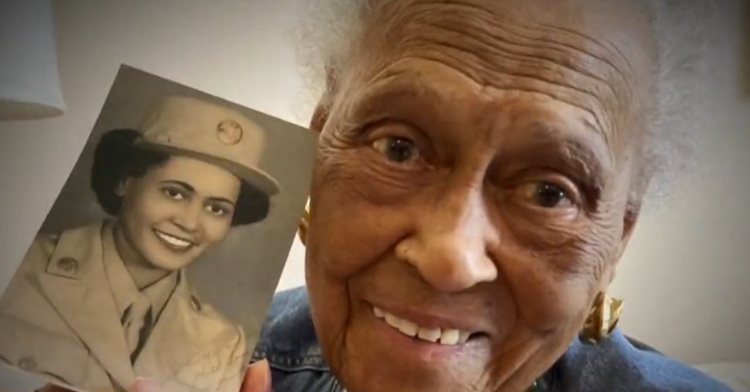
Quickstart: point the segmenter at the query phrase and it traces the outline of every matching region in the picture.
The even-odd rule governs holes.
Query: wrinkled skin
[[[578,334],[597,294],[606,290],[637,220],[642,190],[634,188],[639,159],[653,48],[643,11],[625,2],[585,0],[428,1],[398,0],[376,5],[347,68],[335,74],[330,106],[319,106],[311,127],[322,134],[311,196],[311,219],[307,242],[307,281],[316,327],[326,359],[349,392],[523,391],[552,366]],[[444,347],[401,335],[373,315],[373,305],[401,317],[472,331],[472,338],[464,345]]]

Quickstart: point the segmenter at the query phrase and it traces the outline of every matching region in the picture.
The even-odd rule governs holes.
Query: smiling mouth
[[[182,238],[154,229],[154,232],[161,242],[171,249],[179,251],[185,251],[195,246],[195,243],[186,239]]]
[[[445,346],[461,346],[467,343],[471,339],[482,334],[451,328],[430,328],[422,327],[411,321],[399,317],[373,306],[373,311],[376,317],[382,320],[388,325],[403,334],[409,337],[428,342]]]

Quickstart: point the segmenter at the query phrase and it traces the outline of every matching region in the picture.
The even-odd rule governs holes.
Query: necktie
[[[150,320],[150,315],[151,303],[147,296],[143,293],[139,293],[138,297],[130,306],[126,312],[123,322],[127,345],[131,355],[131,360],[134,360],[137,355],[141,338],[141,333],[147,325]]]

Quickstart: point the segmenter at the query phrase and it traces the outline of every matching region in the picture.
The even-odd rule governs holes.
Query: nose
[[[176,211],[172,220],[177,226],[186,232],[192,234],[199,230],[200,219],[203,209],[202,205],[198,202],[184,203],[181,208]]]
[[[414,266],[425,280],[436,289],[445,292],[459,292],[470,288],[480,283],[493,281],[497,278],[498,270],[489,252],[492,246],[499,241],[499,235],[496,228],[491,223],[481,190],[471,190],[441,198],[440,206],[417,218],[415,234],[401,241],[395,248],[396,255]]]

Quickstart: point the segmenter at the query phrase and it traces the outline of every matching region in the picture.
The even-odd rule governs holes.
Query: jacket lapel
[[[208,343],[216,331],[216,325],[212,322],[207,322],[201,314],[201,304],[192,293],[185,279],[185,272],[181,271],[178,283],[162,313],[135,365],[136,371],[138,375],[171,380],[198,390],[215,390],[224,376],[221,358],[227,357],[220,347]]]
[[[122,387],[129,388],[135,379],[117,309],[104,272],[102,261],[101,225],[92,225],[85,228],[69,232],[62,236],[59,241],[46,272],[37,276],[42,291],[47,299],[71,328],[88,347],[108,374]]]
[[[188,290],[186,286],[184,272],[180,270],[178,282],[152,330],[147,341],[138,357],[135,364],[136,371],[139,375],[158,376],[152,373],[158,369],[173,377],[174,370],[179,368],[188,362],[195,353],[191,352],[190,335],[185,331],[195,326],[184,324],[195,322],[186,316],[184,299]]]

